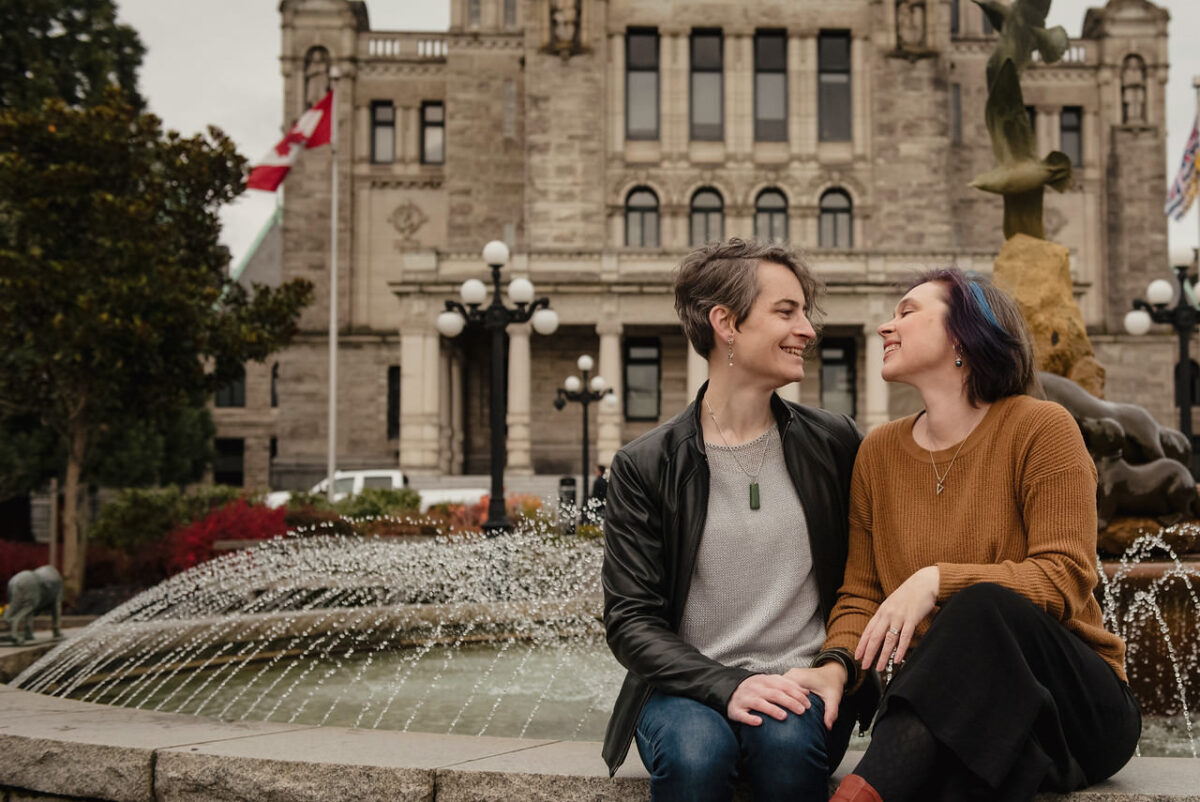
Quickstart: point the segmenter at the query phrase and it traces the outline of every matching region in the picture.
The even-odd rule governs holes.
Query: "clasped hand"
[[[794,668],[783,674],[758,674],[747,678],[738,686],[727,705],[727,716],[730,720],[753,726],[762,725],[761,713],[781,721],[785,719],[789,711],[802,716],[811,706],[810,693],[814,693],[823,699],[825,707],[824,723],[827,729],[831,729],[835,721],[846,678],[845,669],[839,664],[831,663],[815,668]]]
[[[875,670],[882,670],[886,665],[889,657],[893,655],[896,665],[903,662],[917,627],[935,608],[941,573],[936,566],[927,566],[914,573],[880,604],[875,614],[864,629],[854,655],[865,670],[869,670],[874,662]]]

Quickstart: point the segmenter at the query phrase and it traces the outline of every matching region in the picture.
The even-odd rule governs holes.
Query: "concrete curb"
[[[648,799],[648,778],[634,751],[615,779],[608,778],[597,743],[460,736],[220,720],[110,707],[52,697],[0,686],[0,787],[6,800],[22,799],[30,793],[122,802],[165,802],[261,799],[282,802],[316,802],[334,798],[399,802],[458,802],[509,799],[619,802]],[[1070,795],[1040,794],[1038,802],[1200,802],[1200,761],[1188,758],[1137,758],[1114,778],[1094,788]],[[846,772],[857,760],[859,753],[850,753],[839,771]]]

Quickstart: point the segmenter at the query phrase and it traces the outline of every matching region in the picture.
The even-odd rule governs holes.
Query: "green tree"
[[[301,309],[312,299],[312,285],[299,279],[274,290],[259,286],[248,291],[227,278],[228,250],[218,242],[218,208],[244,190],[245,161],[220,129],[188,138],[164,129],[156,116],[138,114],[117,89],[110,89],[101,105],[75,109],[62,100],[48,100],[40,110],[0,109],[0,407],[8,417],[34,416],[55,433],[64,461],[63,568],[69,592],[82,590],[83,552],[74,499],[99,446],[135,419],[161,426],[170,416],[232,378],[245,361],[262,360],[291,341]]]
[[[135,30],[117,22],[115,4],[106,0],[0,0],[0,106],[30,111],[40,109],[45,98],[60,98],[72,106],[93,106],[103,102],[105,90],[113,85],[121,88],[132,105],[140,111],[144,104],[137,91],[137,75],[145,50]]]

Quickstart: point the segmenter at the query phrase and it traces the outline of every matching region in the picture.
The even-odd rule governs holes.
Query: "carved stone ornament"
[[[926,48],[926,9],[924,0],[896,0],[896,30],[897,48],[902,51],[920,52]]]
[[[549,0],[550,30],[550,40],[548,50],[559,55],[564,59],[583,52],[581,31],[582,11],[582,0]]]
[[[412,200],[406,200],[393,210],[388,220],[402,237],[396,244],[398,249],[415,246],[417,241],[415,236],[417,232],[428,220],[427,216]]]

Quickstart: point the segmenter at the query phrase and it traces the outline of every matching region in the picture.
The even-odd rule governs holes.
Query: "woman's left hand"
[[[940,573],[937,566],[927,566],[914,573],[880,604],[876,612],[865,628],[855,651],[855,658],[868,671],[874,662],[876,670],[882,670],[886,666],[889,656],[893,655],[896,665],[903,662],[917,626],[935,608],[940,579]]]

